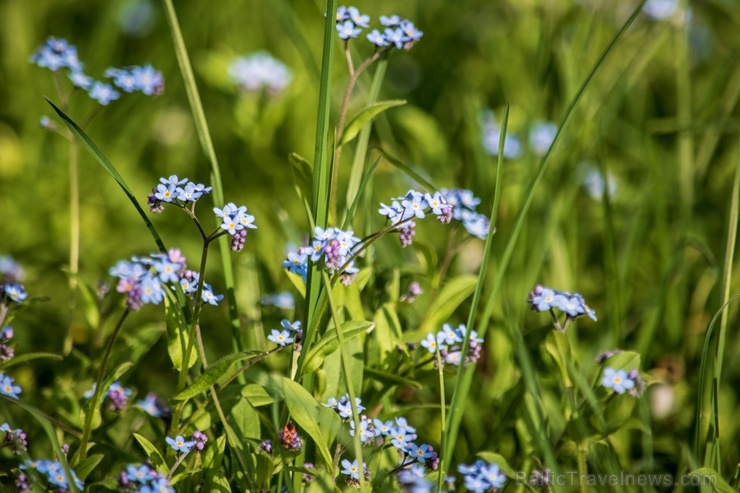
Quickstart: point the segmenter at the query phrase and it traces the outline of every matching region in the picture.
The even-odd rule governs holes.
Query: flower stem
[[[103,356],[95,383],[95,388],[89,408],[85,415],[85,421],[82,436],[80,440],[79,449],[77,455],[78,460],[75,462],[78,464],[86,458],[87,452],[87,445],[91,433],[93,417],[100,400],[103,389],[103,383],[105,375],[105,369],[114,344],[123,326],[125,320],[131,311],[127,308],[121,316],[110,337]]]
[[[441,356],[439,345],[436,346],[436,356],[439,376],[440,396],[441,424],[441,436],[440,443],[444,444],[446,436],[446,403],[444,377],[444,368]],[[442,484],[445,476],[443,466],[443,462],[440,457],[440,466],[438,474],[437,491],[442,492]],[[440,452],[444,452],[441,449]]]

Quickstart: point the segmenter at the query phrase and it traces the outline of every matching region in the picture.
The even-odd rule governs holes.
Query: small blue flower
[[[300,321],[296,321],[291,323],[288,319],[283,319],[281,322],[281,326],[285,329],[289,330],[293,332],[298,332],[301,330],[302,326],[302,322]]]
[[[406,40],[406,36],[400,27],[395,28],[386,28],[384,33],[385,38],[389,44],[394,44],[397,49],[402,49],[403,45]]]
[[[423,32],[422,32],[415,27],[414,23],[408,20],[405,20],[400,23],[400,28],[404,34],[405,37],[404,42],[414,42],[419,40],[423,36]]]
[[[380,33],[377,29],[375,29],[366,35],[367,39],[373,44],[379,47],[384,47],[389,45],[389,43],[386,39],[384,35]]]
[[[376,436],[387,436],[392,434],[393,428],[393,422],[389,420],[385,422],[377,418],[373,421],[376,433]]]
[[[26,293],[24,287],[20,284],[15,283],[11,284],[4,284],[4,290],[5,294],[13,301],[18,302],[22,302],[27,298],[28,294]]]
[[[162,412],[158,403],[158,399],[155,393],[148,393],[145,399],[137,401],[135,404],[145,412],[151,416],[157,418],[162,416]]]
[[[341,39],[346,40],[358,37],[362,31],[362,29],[355,26],[355,25],[351,20],[347,20],[342,23],[337,23],[336,28],[338,34]]]
[[[536,156],[543,156],[548,151],[554,140],[558,130],[558,126],[551,122],[541,122],[534,124],[530,131],[529,138],[530,145]]]
[[[144,464],[138,466],[131,464],[127,466],[126,472],[129,480],[137,482],[143,484],[154,479],[157,475],[156,471],[152,469],[148,466]]]
[[[18,395],[23,391],[20,386],[14,384],[14,379],[0,372],[0,394],[2,394],[15,399],[18,399]]]
[[[150,64],[142,66],[137,66],[132,68],[131,73],[135,80],[135,87],[147,96],[160,95],[164,89],[164,79],[162,73],[153,68]]]
[[[340,472],[345,475],[349,475],[351,478],[359,480],[360,474],[360,469],[356,458],[352,463],[348,459],[344,459],[341,464],[343,468]]]
[[[182,435],[177,435],[174,439],[170,437],[166,437],[166,441],[174,450],[179,451],[185,453],[189,453],[190,449],[196,443],[193,441],[186,441]]]
[[[87,90],[91,87],[93,83],[93,79],[80,71],[72,71],[68,73],[68,78],[72,81],[73,85],[82,89]]]
[[[350,17],[348,9],[346,6],[341,6],[337,8],[335,19],[337,23],[338,22],[344,21],[350,19]]]
[[[433,334],[429,333],[426,338],[421,341],[421,345],[428,350],[432,354],[436,353],[438,346],[438,341],[437,337]]]
[[[618,394],[622,394],[626,391],[634,387],[635,383],[633,379],[629,378],[628,374],[623,370],[616,370],[610,366],[604,369],[602,381],[604,387],[613,389]]]
[[[433,454],[433,450],[430,450],[430,446],[427,444],[422,444],[420,447],[413,443],[410,443],[406,449],[406,453],[410,456],[416,459],[418,462],[423,463],[429,458],[431,458]]]
[[[267,339],[273,342],[282,347],[284,347],[294,341],[289,330],[278,331],[277,329],[272,329],[271,333]]]
[[[201,296],[202,300],[210,305],[217,306],[220,301],[223,300],[224,296],[223,294],[216,295],[213,291],[211,286],[207,283],[204,284]]]
[[[379,18],[381,25],[388,27],[393,27],[401,25],[402,18],[397,15],[393,15],[389,16],[381,15]]]
[[[369,23],[370,17],[367,15],[362,15],[356,7],[349,7],[347,11],[349,15],[350,20],[357,26],[367,28],[369,27]]]
[[[96,81],[93,84],[88,93],[91,98],[96,100],[100,104],[104,106],[108,105],[112,101],[119,99],[120,93],[114,90],[112,86],[108,84]]]
[[[547,311],[553,308],[553,303],[556,294],[555,290],[538,285],[537,285],[530,294],[529,302],[531,305],[532,310],[540,312]]]

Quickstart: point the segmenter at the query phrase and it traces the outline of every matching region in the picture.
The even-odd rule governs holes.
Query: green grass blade
[[[316,226],[326,227],[328,218],[332,153],[329,147],[329,139],[331,104],[331,81],[333,64],[335,37],[335,22],[336,0],[327,0],[325,12],[332,14],[325,17],[321,72],[313,170],[311,205],[311,210]],[[306,287],[306,310],[304,319],[306,324],[305,345],[298,362],[298,368],[302,366],[305,355],[309,350],[314,338],[315,318],[321,289],[321,273],[313,264],[309,271]],[[306,382],[309,387],[311,382]]]
[[[352,201],[342,226],[342,230],[348,228],[355,214],[355,212],[362,196],[370,181],[375,170],[381,161],[381,157],[378,157],[372,164],[363,178]]]
[[[166,18],[171,31],[175,51],[189,102],[193,116],[196,129],[201,146],[208,159],[211,175],[212,194],[214,202],[218,207],[222,207],[225,203],[220,169],[192,68],[172,0],[164,0]],[[236,299],[234,274],[229,243],[225,236],[218,240],[220,254],[228,304],[233,346],[236,352],[243,350],[240,332],[240,322]]]
[[[495,219],[497,214],[500,197],[503,159],[503,152],[500,152],[497,161],[496,178],[494,198],[491,214],[491,221],[486,241],[483,258],[467,322],[467,329],[464,340],[462,353],[460,361],[465,361],[469,350],[470,337],[481,296],[491,255],[492,240],[495,233]],[[442,467],[440,475],[444,475],[449,467],[454,446],[456,442],[460,424],[463,416],[468,390],[464,385],[465,372],[461,368],[457,376],[456,383],[450,407],[450,412],[444,429]],[[504,114],[499,140],[499,149],[503,149],[503,145],[506,135],[510,107],[507,103]]]
[[[549,158],[560,139],[565,126],[569,121],[582,97],[595,75],[639,14],[646,0],[642,0],[611,41],[594,65],[567,108],[561,120],[556,134],[550,147],[543,157],[527,188],[527,193],[521,209],[516,219],[514,228],[510,235],[499,264],[499,270],[484,310],[482,321],[478,329],[479,337],[484,337],[487,329],[487,324],[493,312],[494,304],[519,237],[521,233],[535,194],[549,163]],[[459,425],[452,425],[462,419],[461,411],[456,411],[453,406],[448,421],[448,439],[444,450],[443,469],[447,469],[450,463],[453,440],[449,437],[456,438]],[[470,388],[475,367],[472,365],[461,371],[455,391],[460,397],[453,396],[453,404],[465,402]]]
[[[346,203],[355,205],[355,198],[358,194],[362,194],[362,187],[359,182],[363,174],[364,165],[366,157],[369,139],[372,128],[372,122],[368,122],[361,130],[358,138],[347,188]],[[368,105],[377,101],[387,68],[388,62],[388,57],[383,57],[378,61],[368,95]]]
[[[168,251],[156,229],[139,203],[131,190],[116,169],[92,140],[75,122],[46,97],[47,101],[69,129],[83,144],[91,154],[98,162],[117,182],[134,206],[144,222],[153,238],[160,252],[165,253]]]
[[[707,366],[710,356],[710,342],[712,335],[715,321],[719,315],[719,331],[713,357],[713,373],[710,406],[711,411],[709,440],[715,452],[711,457],[706,457],[700,462],[706,466],[720,470],[721,464],[718,405],[719,395],[724,359],[728,320],[729,315],[725,307],[739,295],[734,296],[730,300],[730,295],[732,272],[738,227],[738,212],[740,205],[740,149],[739,147],[733,184],[725,251],[725,257],[722,271],[721,292],[721,299],[722,307],[708,328],[702,358],[700,373],[700,383],[698,395],[695,447],[696,458],[700,459],[700,451],[705,448],[700,440],[703,418],[703,413]]]
[[[405,174],[417,182],[429,192],[432,193],[438,190],[431,182],[422,176],[412,168],[396,158],[387,153],[383,148],[377,147],[372,147],[380,153],[381,153],[382,157]]]

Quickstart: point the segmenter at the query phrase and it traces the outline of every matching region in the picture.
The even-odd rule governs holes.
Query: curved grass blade
[[[483,288],[492,250],[492,239],[495,232],[495,225],[500,197],[502,176],[503,153],[498,154],[495,189],[488,235],[484,249],[484,256],[480,269],[467,322],[467,329],[463,343],[461,361],[465,361],[470,347],[470,339]],[[450,413],[442,431],[443,452],[442,465],[440,476],[448,469],[452,457],[453,446],[456,441],[459,428],[464,412],[464,406],[469,388],[465,384],[464,379],[469,372],[460,370],[458,374],[450,408]],[[507,128],[510,107],[507,103],[504,114],[499,139],[499,149],[503,149]],[[480,335],[485,334],[485,324]]]
[[[346,203],[354,205],[356,197],[362,194],[364,186],[359,183],[363,171],[367,153],[369,139],[372,128],[372,122],[368,122],[360,131],[355,150],[349,180],[347,186]],[[377,65],[368,94],[368,104],[372,104],[377,100],[387,68],[388,62],[388,56],[383,56],[378,60]],[[355,208],[353,206],[352,214],[348,213],[347,216],[351,218]]]
[[[71,470],[65,454],[61,452],[62,448],[58,441],[57,436],[53,428],[45,416],[37,409],[17,399],[12,399],[0,394],[0,399],[13,403],[20,407],[33,416],[39,422],[50,442],[57,459],[62,465],[67,478],[72,478]],[[74,482],[69,480],[67,488],[70,493],[76,493],[79,491]]]
[[[381,160],[379,156],[372,164],[363,178],[353,199],[342,226],[342,229],[346,229],[350,225],[351,221],[354,216],[360,200],[373,174]],[[360,137],[362,140],[362,135]]]
[[[429,193],[436,191],[437,189],[432,183],[410,167],[398,159],[390,155],[380,147],[374,146],[373,149],[377,150],[388,162],[417,182],[426,189]]]
[[[192,68],[172,0],[164,0],[166,18],[171,31],[175,52],[181,72],[188,99],[193,115],[194,122],[201,146],[208,159],[209,167],[211,174],[212,195],[215,204],[220,207],[225,203],[220,169],[199,93]],[[234,274],[229,243],[225,236],[218,239],[219,248],[229,310],[230,323],[232,334],[232,342],[235,352],[243,350],[240,334],[240,322],[236,299]]]
[[[357,114],[347,125],[337,146],[342,146],[353,140],[361,130],[371,123],[374,118],[384,111],[390,108],[406,104],[406,100],[391,100],[374,103],[370,103]]]
[[[123,190],[142,218],[153,238],[160,252],[166,253],[167,250],[161,238],[145,212],[139,204],[133,193],[126,183],[123,178],[98,147],[76,123],[52,102],[47,98],[45,98],[72,133],[81,141],[91,154],[99,163],[116,181]]]
[[[493,312],[495,302],[510,260],[522,230],[536,191],[543,177],[553,150],[559,142],[564,128],[570,120],[576,107],[599,69],[604,63],[629,28],[640,13],[644,4],[648,0],[641,0],[632,13],[619,30],[594,65],[567,108],[561,120],[551,146],[542,158],[539,165],[528,186],[526,196],[499,263],[499,269],[481,319],[481,324],[477,329],[480,337],[484,337],[488,326],[488,322]],[[447,469],[451,461],[452,444],[454,444],[462,417],[462,408],[461,403],[465,403],[472,381],[474,366],[471,365],[459,373],[447,426],[448,438],[445,442],[444,453],[442,461],[443,471]],[[491,219],[491,229],[493,230],[496,210]],[[470,322],[476,314],[471,309]],[[498,201],[499,193],[495,194],[494,202]],[[466,351],[468,346],[468,338],[466,336],[465,347]],[[469,334],[472,323],[469,323]]]

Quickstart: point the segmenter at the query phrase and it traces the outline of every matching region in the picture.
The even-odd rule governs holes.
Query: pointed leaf
[[[476,287],[477,281],[477,276],[471,275],[464,275],[455,278],[444,284],[437,297],[437,301],[434,307],[430,309],[430,313],[420,330],[421,333],[436,332],[444,322],[446,322],[458,307],[472,294]]]
[[[310,373],[318,369],[322,364],[325,358],[334,352],[339,348],[339,344],[336,329],[332,328],[326,332],[322,338],[315,344],[311,348],[306,358],[303,369],[302,374]],[[362,333],[369,331],[375,324],[367,321],[349,321],[342,324],[341,328],[346,339],[347,340]]]
[[[367,106],[360,111],[347,125],[344,130],[339,146],[342,146],[354,139],[363,127],[378,115],[389,108],[406,104],[406,100],[390,100],[376,103]]]
[[[299,384],[287,378],[283,379],[283,389],[285,400],[291,415],[295,421],[313,440],[322,458],[327,465],[331,467],[332,463],[332,456],[329,450],[328,445],[324,440],[319,425],[319,418],[322,408],[315,398]]]
[[[132,434],[142,448],[147,456],[152,462],[152,464],[157,471],[162,474],[167,475],[169,471],[164,459],[158,449],[145,437],[137,433]]]
[[[226,356],[210,366],[207,371],[202,374],[188,387],[173,397],[174,400],[187,400],[205,391],[212,386],[217,384],[228,378],[227,374],[234,363],[247,359],[260,357],[262,354],[246,353],[242,352]]]
[[[144,222],[158,247],[161,253],[166,253],[167,250],[157,231],[142,208],[131,190],[116,169],[97,146],[77,124],[61,110],[48,99],[47,101],[69,129],[84,145],[91,154],[98,162],[116,181],[134,206]]]
[[[175,302],[171,300],[169,296],[165,296],[164,301],[168,342],[167,340],[168,352],[176,370],[182,371],[184,357],[190,339],[187,325],[182,318],[181,311]],[[189,369],[196,362],[197,358],[196,350],[192,350],[190,356],[189,364],[187,366]]]
[[[62,356],[52,353],[43,353],[40,352],[36,353],[27,353],[16,356],[12,359],[0,364],[0,370],[4,370],[12,366],[28,361],[36,359],[45,358],[49,359],[62,360]]]

